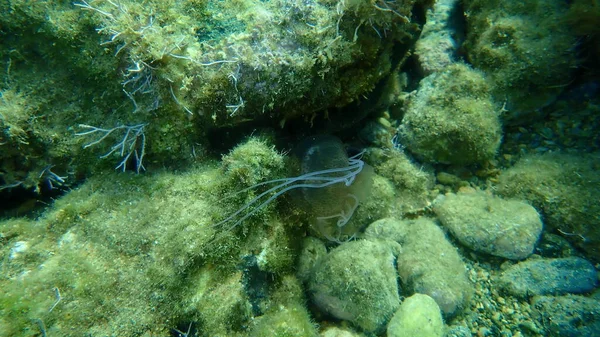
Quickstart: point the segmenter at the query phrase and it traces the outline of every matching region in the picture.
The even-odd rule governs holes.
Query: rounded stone
[[[600,262],[600,193],[600,177],[598,173],[599,165],[598,155],[593,153],[571,152],[572,153],[557,152],[540,155],[525,155],[512,167],[503,172],[499,177],[497,187],[498,193],[504,197],[527,200],[539,210],[543,216],[547,232],[553,232],[562,236],[573,245],[581,249],[596,263]]]
[[[400,248],[397,243],[389,241],[360,240],[345,243],[334,249],[326,256],[322,258],[314,268],[308,283],[308,288],[312,300],[320,310],[336,318],[349,321],[366,332],[371,333],[379,333],[383,331],[388,321],[400,304],[399,291],[395,267],[395,260]]]
[[[399,220],[392,218],[384,218],[373,223],[365,230],[365,238],[386,238],[397,241],[402,247],[402,251],[397,260],[398,273],[403,286],[410,292],[425,294],[433,298],[445,315],[450,316],[458,314],[463,308],[467,307],[473,292],[473,286],[467,276],[466,267],[457,250],[449,241],[444,232],[432,219],[422,218],[411,220]]]
[[[403,302],[390,321],[387,328],[387,337],[419,336],[420,337],[439,337],[443,336],[444,325],[441,313],[436,301],[429,296],[424,294],[414,294]]]
[[[571,293],[579,294],[588,292],[594,289],[598,284],[598,279],[597,272],[592,263],[584,259],[576,257],[567,257],[569,258],[546,259],[533,259],[521,262],[506,269],[500,276],[497,282],[504,290],[513,295],[523,297],[534,295],[559,295]]]
[[[409,97],[407,101],[406,112],[398,129],[401,143],[420,159],[426,162],[463,165],[486,162],[494,157],[500,144],[501,138],[501,127],[498,114],[487,83],[482,74],[466,65],[458,63],[447,67],[444,71],[430,75],[422,80],[417,91]]]
[[[531,255],[541,233],[543,226],[539,214],[531,205],[517,200],[506,200],[481,192],[469,192],[471,193],[448,194],[437,199],[434,205],[434,211],[444,226],[464,245],[476,251],[513,260],[521,260]]]

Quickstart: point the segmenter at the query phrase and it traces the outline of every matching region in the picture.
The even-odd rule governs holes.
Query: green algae
[[[392,205],[394,205],[393,213],[405,215],[408,214],[414,214],[430,206],[435,195],[434,188],[434,178],[431,168],[419,165],[410,159],[406,154],[399,151],[387,151],[379,149],[372,149],[368,155],[369,161],[375,163],[375,172],[383,178],[381,182],[384,182],[393,186],[394,193]],[[375,189],[379,191],[383,191],[380,187]]]
[[[395,260],[401,251],[400,245],[395,242],[374,240],[356,240],[339,246],[333,249],[315,263],[307,285],[312,301],[323,311],[336,318],[348,321],[362,330],[369,334],[378,334],[382,332],[389,320],[400,304],[400,287],[397,281],[396,273]]]
[[[597,201],[600,196],[600,181],[597,172],[600,162],[597,154],[573,153],[564,153],[559,152],[540,155],[531,155],[525,156],[510,168],[502,172],[497,185],[499,194],[504,196],[521,198],[529,201],[544,215],[546,228],[562,235],[575,246],[584,250],[588,256],[596,261],[600,261],[600,230],[598,225],[600,217],[600,207]]]
[[[573,70],[577,64],[576,54],[572,51],[578,41],[567,20],[568,3],[544,0],[524,2],[514,1],[490,1],[470,0],[465,2],[466,19],[468,31],[465,47],[469,61],[477,68],[489,75],[492,85],[492,91],[497,100],[505,101],[507,110],[502,116],[506,123],[516,124],[531,121],[541,116],[538,110],[553,101],[556,97],[573,78]]]
[[[254,289],[252,278],[281,280],[292,278],[296,258],[300,248],[298,240],[306,229],[303,218],[309,211],[300,212],[293,203],[272,203],[233,228],[214,226],[222,216],[243,205],[255,195],[250,191],[226,199],[222,197],[259,181],[281,177],[286,171],[286,160],[266,139],[250,138],[247,142],[238,146],[223,158],[220,167],[213,163],[195,166],[182,173],[160,172],[143,175],[107,173],[97,175],[55,202],[53,206],[36,220],[18,219],[4,221],[2,234],[6,241],[1,250],[3,264],[1,285],[7,292],[2,296],[1,329],[7,334],[35,334],[40,331],[35,322],[42,321],[48,333],[76,336],[86,333],[132,335],[152,332],[162,334],[184,322],[193,322],[197,328],[227,335],[242,333],[256,315],[265,316],[256,322],[251,334],[262,336],[268,331],[284,336],[297,331],[316,331],[297,290],[291,301],[271,287]],[[297,317],[295,327],[286,326],[289,317]],[[55,304],[54,289],[59,289],[61,300]],[[21,246],[26,247],[22,252],[14,253]],[[256,261],[249,264],[241,261]]]
[[[0,91],[4,98],[0,102],[0,146],[20,149],[16,152],[2,151],[2,187],[22,186],[30,189],[48,180],[39,177],[46,167],[53,166],[53,172],[69,181],[109,167],[140,168],[141,159],[127,156],[135,151],[146,153],[145,166],[183,167],[196,160],[208,148],[207,132],[216,127],[233,126],[266,117],[275,124],[294,118],[312,118],[327,108],[344,106],[372,89],[399,61],[392,53],[398,44],[407,46],[416,36],[418,25],[408,21],[412,7],[420,5],[412,1],[394,6],[394,10],[383,10],[371,2],[333,3],[328,1],[307,3],[280,1],[139,1],[122,0],[77,2],[51,1],[9,1],[0,5],[1,38],[0,51]],[[114,133],[96,144],[103,134],[76,136],[84,131],[79,124],[108,130],[133,125],[146,125],[142,133],[127,141],[135,143],[132,148],[98,159],[121,141],[124,134]]]
[[[6,290],[2,298],[2,321],[0,325],[6,335],[39,333],[33,321],[43,320],[48,332],[64,335],[81,335],[85,333],[131,335],[153,331],[163,334],[175,326],[167,322],[197,321],[216,331],[227,325],[234,313],[240,313],[244,306],[231,304],[230,315],[203,308],[195,311],[189,309],[199,296],[204,304],[223,301],[218,296],[220,286],[238,284],[235,278],[242,256],[263,252],[260,268],[271,275],[288,274],[293,264],[293,243],[289,241],[294,228],[273,217],[273,208],[261,214],[270,220],[248,219],[247,223],[252,226],[229,232],[215,241],[218,229],[211,225],[228,206],[219,204],[216,196],[227,193],[241,181],[229,164],[219,168],[212,165],[199,166],[183,174],[163,172],[142,176],[108,173],[91,179],[56,202],[53,208],[35,221],[22,219],[3,222],[3,236],[9,240],[2,248],[2,288]],[[24,241],[29,248],[18,256],[11,257],[11,249],[17,241]],[[48,312],[54,301],[54,287],[61,289],[62,299],[52,311]],[[277,153],[261,142],[258,152],[272,151],[269,159],[277,158]],[[203,283],[202,279],[211,280],[203,287],[192,287]],[[207,295],[193,295],[199,291]],[[249,146],[257,146],[251,140]]]
[[[501,127],[498,110],[491,94],[489,84],[482,73],[462,63],[457,63],[446,67],[443,71],[430,75],[421,81],[419,90],[414,97],[409,98],[407,105],[407,111],[398,130],[401,141],[408,149],[425,162],[464,165],[482,163],[494,157],[500,144],[501,136]]]
[[[319,333],[315,322],[335,325],[309,304],[296,277],[305,280],[314,261],[298,261],[300,239],[307,235],[314,212],[297,205],[292,197],[277,200],[231,229],[213,225],[258,195],[250,190],[227,199],[230,194],[266,180],[290,176],[290,161],[265,138],[257,137],[242,142],[217,163],[205,155],[212,151],[207,134],[216,128],[238,126],[258,120],[281,125],[293,118],[325,118],[329,110],[355,103],[362,110],[377,83],[406,60],[409,47],[416,34],[424,2],[323,1],[309,2],[265,1],[126,1],[78,1],[79,7],[65,1],[13,1],[0,4],[0,158],[0,190],[37,189],[58,176],[73,188],[36,219],[12,218],[0,222],[0,335],[80,335],[159,336],[176,335],[175,328],[201,335],[240,336],[311,336]],[[382,217],[431,215],[430,202],[440,189],[432,177],[451,162],[461,173],[465,164],[494,165],[501,132],[495,111],[507,121],[536,109],[556,97],[574,65],[573,36],[564,33],[563,7],[542,18],[542,35],[529,33],[546,5],[497,4],[501,11],[493,11],[481,2],[467,1],[469,38],[464,50],[471,65],[451,65],[430,101],[431,119],[405,115],[429,136],[453,130],[464,135],[457,144],[442,136],[420,148],[413,144],[408,148],[432,167],[391,148],[389,132],[378,138],[378,148],[368,149],[364,159],[374,166],[371,196],[363,200],[347,225],[359,229]],[[586,163],[557,178],[578,163],[579,153],[572,161],[561,158],[541,162],[540,180],[522,165],[506,171],[495,186],[489,177],[451,182],[457,189],[465,184],[491,187],[491,193],[520,196],[544,212],[551,227],[594,256],[596,232],[583,219],[595,209],[589,202],[595,182]],[[123,158],[118,153],[99,159],[125,136],[117,132],[91,147],[100,137],[82,134],[80,123],[106,129],[144,124],[145,143],[135,136],[132,151],[145,151],[146,175],[111,174]],[[381,104],[399,118],[410,106],[398,89],[383,93]],[[413,266],[444,264],[437,250],[427,246],[414,254]],[[451,324],[485,327],[489,324],[460,314]],[[325,253],[325,245],[317,239],[313,239],[316,261]],[[485,270],[496,268],[500,262],[483,258]],[[570,13],[583,12],[584,1],[576,1]],[[595,30],[583,21],[576,35]],[[548,173],[551,165],[563,165],[567,169]],[[545,56],[542,45],[559,46]],[[129,171],[141,161],[125,160]],[[414,245],[428,245],[413,235]],[[72,181],[86,178],[76,188]],[[398,122],[385,120],[389,129]],[[516,325],[512,331],[529,331]],[[467,260],[480,258],[463,254]],[[439,279],[450,279],[442,272]]]

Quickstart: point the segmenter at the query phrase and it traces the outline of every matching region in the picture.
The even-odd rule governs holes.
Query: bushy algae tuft
[[[225,199],[265,186],[267,188],[231,214],[213,225],[225,232],[229,232],[251,216],[264,208],[280,196],[292,190],[298,192],[300,204],[306,211],[314,217],[311,222],[312,227],[326,238],[332,241],[339,241],[343,238],[348,238],[355,234],[355,230],[349,230],[345,227],[358,206],[370,193],[372,184],[373,168],[360,159],[364,151],[349,157],[341,141],[333,136],[314,136],[304,141],[299,148],[300,172],[299,176],[270,180],[258,183],[229,195]]]

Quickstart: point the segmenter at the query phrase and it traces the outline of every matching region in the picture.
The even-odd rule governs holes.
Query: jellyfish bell
[[[319,173],[316,177],[332,183],[318,188],[302,187],[297,189],[297,194],[301,194],[300,203],[311,217],[310,224],[319,234],[331,241],[340,241],[349,239],[357,233],[362,226],[357,223],[348,223],[357,207],[370,196],[372,187],[374,170],[371,166],[363,162],[361,158],[363,152],[359,152],[353,156],[349,157],[343,144],[338,138],[327,135],[311,137],[301,142],[296,152],[300,162],[300,175],[307,175],[311,173]],[[307,178],[305,182],[311,182],[311,178]]]
[[[329,240],[337,242],[351,238],[361,228],[360,223],[349,227],[348,223],[359,204],[369,196],[372,185],[373,171],[372,167],[362,161],[361,156],[363,151],[349,158],[343,144],[338,138],[331,136],[315,136],[306,139],[296,148],[297,164],[300,171],[298,176],[265,181],[236,192],[225,199],[259,188],[266,189],[233,213],[213,225],[221,230],[220,236],[232,230],[254,214],[268,205],[282,195],[292,191],[298,207],[304,209],[311,218],[311,226],[321,235]]]

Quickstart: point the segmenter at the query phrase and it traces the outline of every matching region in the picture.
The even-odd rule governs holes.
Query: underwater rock
[[[313,302],[322,311],[336,318],[348,321],[366,332],[373,333],[379,333],[383,331],[387,323],[400,304],[399,292],[395,267],[395,258],[401,248],[396,242],[384,241],[359,240],[345,243],[334,249],[316,265],[308,283],[308,291]]]
[[[188,280],[187,287],[190,291],[185,293],[185,297],[181,304],[183,311],[190,313],[194,313],[205,331],[217,332],[227,334],[239,330],[241,326],[245,326],[251,322],[253,318],[252,300],[249,296],[243,284],[243,276],[241,272],[226,276],[211,268],[203,268],[196,272],[194,276]]]
[[[298,303],[286,305],[281,305],[275,310],[255,319],[256,323],[248,335],[250,337],[279,337],[298,336],[315,337],[319,336],[316,326],[313,323],[305,307]]]
[[[168,336],[174,327],[186,332],[191,320],[195,322],[191,330],[202,328],[203,333],[222,336],[245,335],[261,311],[269,314],[281,305],[299,314],[290,313],[287,317],[301,317],[300,311],[305,302],[299,282],[294,300],[279,300],[273,289],[284,283],[286,276],[292,273],[298,249],[296,242],[305,233],[299,222],[278,219],[275,206],[248,222],[249,227],[223,231],[210,225],[239,202],[218,203],[218,198],[239,187],[240,177],[247,177],[249,183],[256,179],[275,178],[269,162],[279,163],[277,152],[269,145],[250,142],[259,155],[267,149],[273,151],[257,159],[267,171],[252,165],[248,175],[229,174],[213,163],[191,167],[183,173],[164,171],[150,175],[108,173],[95,176],[55,201],[37,218],[0,219],[0,256],[3,276],[0,280],[0,336],[21,336],[25,330],[30,335],[41,335],[36,319],[43,320],[49,335],[64,336],[120,336],[153,335]],[[29,241],[29,248],[10,260],[11,249],[20,241]],[[49,310],[56,302],[55,287],[59,288],[63,298],[49,314]],[[290,285],[279,293],[291,294]],[[215,235],[221,239],[215,244]]]
[[[467,0],[463,2],[465,15],[467,38],[463,46],[469,61],[476,68],[484,72],[490,80],[494,97],[506,102],[502,118],[505,123],[517,124],[543,117],[542,107],[552,102],[571,81],[577,62],[577,53],[575,47],[578,39],[567,23],[566,16],[569,3],[560,1],[534,0],[525,2],[517,0],[500,1],[496,0]]]
[[[365,238],[386,238],[398,242],[402,247],[402,251],[397,260],[398,273],[403,284],[410,292],[426,294],[433,298],[445,315],[451,316],[456,314],[466,307],[474,291],[473,286],[466,275],[466,267],[457,250],[448,240],[442,230],[431,219],[421,218],[414,220],[399,220],[391,218],[385,218],[372,223],[365,231]]]
[[[516,198],[528,201],[542,213],[546,229],[562,236],[575,246],[585,251],[590,258],[596,262],[600,262],[600,195],[600,156],[596,153],[551,153],[542,155],[527,155],[522,158],[512,167],[501,173],[497,186],[497,190],[500,195],[511,198]]]
[[[325,244],[320,240],[316,238],[312,237],[308,237],[303,240],[302,244],[302,248],[299,256],[296,268],[297,269],[296,274],[301,281],[307,282],[312,272],[313,267],[315,266],[320,259],[327,255],[327,250]]]
[[[279,0],[263,2],[235,3],[227,2],[168,5],[160,1],[149,1],[141,7],[124,0],[123,7],[102,3],[95,3],[90,6],[80,6],[98,21],[98,30],[106,35],[129,61],[138,62],[136,70],[144,76],[148,72],[153,80],[148,90],[167,93],[165,99],[175,108],[211,124],[224,125],[242,123],[269,114],[275,120],[284,120],[291,117],[306,116],[329,107],[346,105],[374,88],[375,84],[387,74],[396,63],[390,55],[400,45],[410,44],[417,35],[418,25],[409,21],[415,1],[384,4],[385,8],[370,2],[288,2]],[[161,29],[151,24],[154,20],[170,29]]]
[[[534,295],[557,295],[569,293],[579,294],[591,291],[598,285],[598,279],[597,272],[593,265],[588,261],[584,259],[576,257],[571,257],[567,258],[547,259],[538,259],[523,261],[503,271],[498,280],[498,284],[505,290],[511,294],[522,297]]]
[[[405,299],[390,321],[387,327],[387,337],[419,336],[420,337],[439,337],[443,336],[444,329],[444,325],[440,309],[435,301],[427,295],[417,293]]]
[[[438,198],[434,204],[434,211],[444,226],[464,245],[476,251],[514,260],[524,259],[532,253],[541,233],[543,226],[539,215],[533,207],[523,202],[514,200],[505,200],[480,191],[472,193],[448,194]]]
[[[306,301],[302,286],[298,279],[292,275],[281,275],[275,284],[270,284],[270,296],[259,303],[265,313],[254,317],[253,322],[249,323],[245,328],[250,328],[248,334],[236,334],[236,336],[259,337],[284,337],[295,336],[318,337],[317,325],[313,321],[305,305]],[[215,333],[207,335],[216,336],[230,336],[233,334],[219,334]]]
[[[222,157],[221,164],[221,169],[226,177],[232,181],[232,184],[239,184],[243,187],[252,186],[271,177],[282,175],[285,170],[285,157],[275,149],[267,140],[256,137],[251,137],[244,142],[237,145],[227,154]]]
[[[422,80],[417,91],[408,98],[406,112],[398,129],[401,144],[421,159],[427,162],[464,165],[468,164],[481,163],[493,158],[500,144],[501,136],[501,127],[496,106],[491,95],[489,86],[481,73],[462,63],[457,63],[446,67],[444,71],[430,75]]]
[[[436,173],[436,179],[439,184],[444,185],[450,187],[454,190],[457,190],[462,187],[468,187],[469,185],[468,181],[463,180],[459,177],[453,174],[447,172],[441,171],[440,171]]]
[[[553,336],[583,337],[600,336],[600,317],[598,314],[600,311],[600,302],[596,299],[575,295],[569,295],[556,297],[548,296],[538,296],[534,297],[532,302],[533,314],[541,325],[545,330],[545,336]]]
[[[575,247],[574,247],[562,236],[544,231],[541,236],[539,241],[535,249],[535,254],[540,256],[544,258],[558,258],[565,257],[576,256],[580,254]]]
[[[397,150],[387,151],[380,149],[369,149],[368,156],[369,161],[374,163],[374,169],[377,174],[391,182],[395,188],[394,191],[393,213],[398,216],[408,214],[413,214],[423,210],[430,206],[435,194],[432,191],[435,185],[435,178],[431,168],[418,164],[411,160],[407,154]],[[383,217],[375,217],[378,219]]]
[[[444,336],[447,337],[472,337],[472,333],[471,332],[467,327],[459,325],[455,325],[447,327],[446,332]]]
[[[286,0],[249,2],[207,1],[120,0],[116,1],[0,2],[0,23],[2,33],[0,68],[8,70],[1,75],[0,122],[0,143],[6,144],[0,154],[0,188],[19,186],[29,189],[58,176],[69,186],[100,168],[110,170],[116,166],[142,170],[142,152],[147,165],[183,168],[202,160],[207,149],[209,128],[245,125],[258,119],[272,126],[294,118],[325,117],[326,112],[363,99],[393,69],[406,60],[411,46],[419,34],[420,24],[411,21],[413,8],[423,8],[429,1],[382,2],[356,1],[352,2],[310,1],[291,2]],[[53,176],[44,168],[54,164]],[[90,126],[87,133],[79,125]]]
[[[332,326],[326,328],[320,333],[320,337],[363,337],[364,335],[356,332],[352,330],[348,327],[342,327]]]
[[[455,62],[460,42],[456,39],[461,37],[460,28],[456,16],[462,14],[458,9],[458,0],[439,0],[434,3],[433,8],[427,9],[427,21],[420,36],[415,45],[414,53],[418,60],[421,72],[426,76],[439,71]]]

